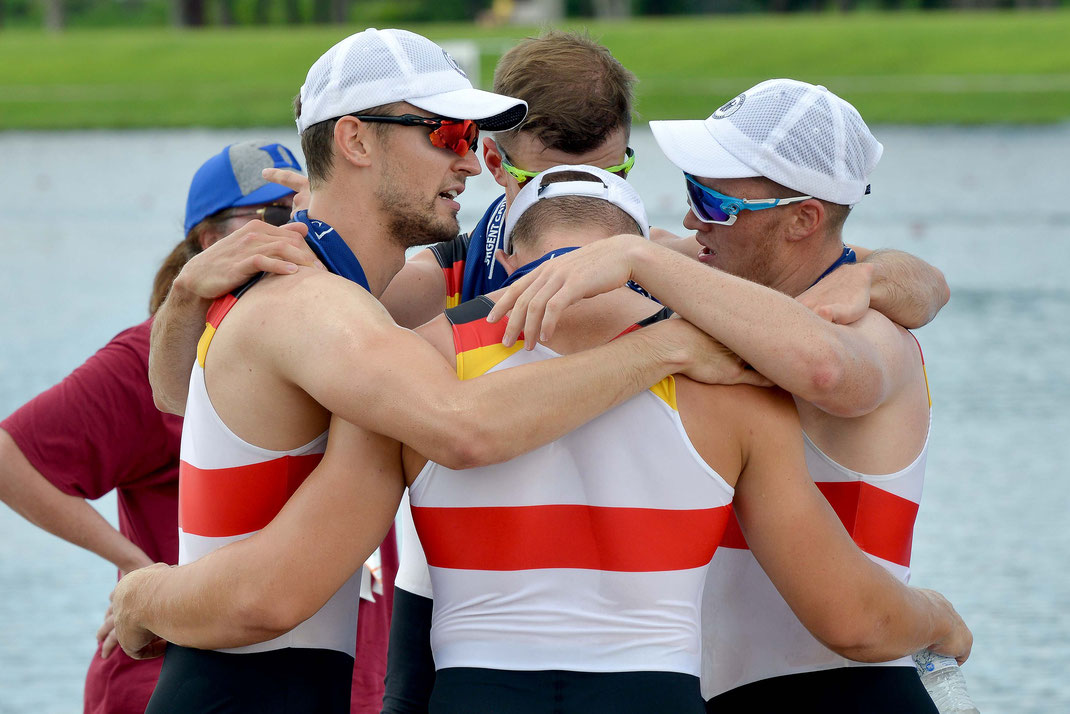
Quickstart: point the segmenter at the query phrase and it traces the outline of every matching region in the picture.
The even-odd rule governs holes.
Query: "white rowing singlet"
[[[842,657],[823,646],[798,620],[748,549],[734,516],[710,567],[703,599],[703,648],[702,693],[706,700],[741,686],[771,677],[846,667],[873,666],[914,666],[910,656],[884,663],[861,663]],[[908,582],[913,529],[922,492],[929,436],[913,463],[898,472],[886,475],[863,474],[843,467],[824,454],[804,433],[805,454],[808,471],[859,547],[871,558],[903,582]]]
[[[409,489],[412,513],[430,570],[434,600],[432,643],[436,668],[471,667],[524,671],[552,669],[591,672],[662,671],[699,675],[700,601],[706,570],[728,520],[733,489],[701,459],[686,435],[676,408],[675,382],[670,378],[552,443],[501,465],[457,471],[429,461]],[[540,345],[530,352],[499,344],[505,324],[488,325],[479,314],[464,323],[452,314],[459,375],[463,378],[557,356]]]
[[[261,448],[244,441],[230,430],[215,411],[205,387],[204,374],[205,355],[216,328],[236,301],[231,294],[213,304],[208,314],[208,323],[198,349],[198,358],[192,371],[182,434],[179,488],[179,564],[190,563],[223,546],[249,537],[269,523],[322,458],[327,442],[326,432],[307,444],[292,450],[277,451]],[[362,572],[358,571],[310,618],[282,636],[255,645],[221,650],[233,653],[255,653],[288,648],[320,648],[340,651],[353,656],[355,651],[357,616]]]

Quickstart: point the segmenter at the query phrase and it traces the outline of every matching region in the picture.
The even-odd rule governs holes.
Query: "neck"
[[[517,264],[521,266],[536,260],[545,255],[555,250],[568,247],[581,247],[609,237],[613,234],[605,229],[594,227],[575,227],[552,228],[542,233],[533,243],[517,247],[514,254]]]
[[[844,246],[841,239],[833,240],[829,238],[808,246],[806,240],[795,243],[797,249],[784,256],[783,269],[779,277],[769,286],[790,296],[796,297],[809,289],[820,276],[841,256]]]
[[[350,185],[346,182],[330,180],[312,192],[308,212],[309,217],[328,223],[337,231],[360,262],[368,280],[370,291],[376,298],[380,297],[389,283],[404,265],[405,258],[403,246],[392,236],[372,192],[363,187]]]

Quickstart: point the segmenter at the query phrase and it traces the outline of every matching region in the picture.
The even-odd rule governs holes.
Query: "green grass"
[[[837,14],[781,16],[714,16],[587,24],[591,32],[639,77],[638,108],[641,119],[701,117],[744,88],[768,77],[787,76],[825,84],[854,103],[870,123],[1041,123],[1070,119],[1070,53],[1063,48],[1070,33],[1070,10],[1044,12]],[[193,126],[227,127],[284,125],[292,120],[289,103],[310,64],[330,45],[358,27],[181,31],[161,29],[79,30],[54,36],[26,30],[0,30],[0,129],[46,129]],[[467,38],[478,42],[482,51],[482,83],[487,87],[498,55],[518,38],[538,32],[538,28],[488,28],[441,24],[409,27],[436,40]]]

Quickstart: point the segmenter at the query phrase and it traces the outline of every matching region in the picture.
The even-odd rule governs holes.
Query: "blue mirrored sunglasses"
[[[684,172],[689,206],[700,221],[712,224],[733,225],[739,213],[744,210],[756,211],[811,199],[813,196],[801,196],[786,198],[758,199],[743,199],[724,195],[699,183],[694,176]]]

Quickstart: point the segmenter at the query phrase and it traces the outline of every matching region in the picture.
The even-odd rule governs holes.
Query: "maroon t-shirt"
[[[147,376],[151,319],[122,332],[64,380],[27,403],[1,423],[30,463],[63,493],[96,500],[111,490],[117,490],[119,531],[156,562],[178,563],[178,467],[182,419],[156,410]],[[392,529],[381,549],[384,592],[374,603],[360,602],[352,711],[367,714],[380,712],[394,580],[398,558]],[[107,659],[101,659],[99,645],[88,670],[85,693],[85,714],[142,714],[159,675],[162,659],[135,661],[117,648]]]

